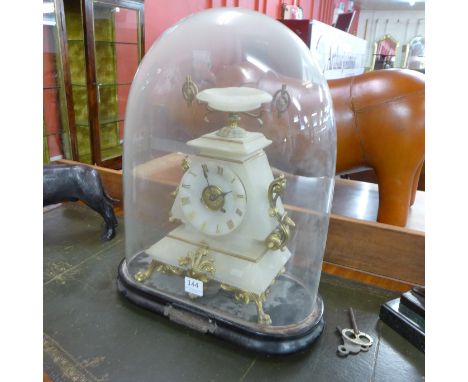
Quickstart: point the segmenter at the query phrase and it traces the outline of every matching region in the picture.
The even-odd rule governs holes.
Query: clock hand
[[[228,192],[222,192],[222,193],[217,195],[213,200],[211,197],[210,195],[210,200],[215,201],[221,196],[223,197],[223,201],[224,200],[224,196],[232,192],[232,190]],[[221,212],[226,213],[226,211],[222,206],[220,209]],[[223,203],[224,205],[224,202]]]
[[[221,195],[224,199],[225,195],[226,195],[232,192],[232,190],[228,192],[223,192],[217,195],[216,199],[215,200],[219,198]]]
[[[213,201],[217,199],[218,198],[213,196],[211,186],[208,179],[208,175],[207,173],[208,171],[206,165],[202,165],[203,174],[206,180],[208,187],[210,196],[209,194],[209,197],[210,201]]]
[[[203,166],[202,165],[203,173],[203,174],[205,178],[209,188],[210,187],[211,187],[209,183],[207,172],[207,168]]]

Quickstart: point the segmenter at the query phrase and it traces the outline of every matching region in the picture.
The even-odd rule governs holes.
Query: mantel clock
[[[317,293],[332,198],[336,145],[335,129],[328,87],[313,58],[299,39],[281,24],[261,14],[236,8],[224,8],[201,12],[182,21],[165,33],[145,57],[133,82],[127,110],[124,154],[126,246],[126,257],[119,267],[118,288],[127,298],[176,322],[262,352],[280,354],[297,351],[312,343],[323,330],[323,301]]]

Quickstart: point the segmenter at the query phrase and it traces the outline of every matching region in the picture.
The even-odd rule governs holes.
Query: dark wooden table
[[[116,289],[117,266],[124,255],[123,219],[119,219],[118,235],[110,242],[101,242],[101,218],[91,210],[79,204],[69,203],[44,213],[44,344],[43,348],[44,370],[53,381],[191,381],[422,381],[424,374],[424,355],[404,339],[378,319],[379,306],[385,301],[395,297],[395,293],[323,274],[319,290],[324,300],[326,326],[320,339],[309,349],[291,356],[269,357],[251,353],[218,339],[192,331],[137,307],[120,297]],[[375,341],[369,352],[341,358],[336,355],[336,348],[341,343],[335,329],[337,325],[349,327],[347,311],[348,306],[353,306],[360,329],[372,335]]]

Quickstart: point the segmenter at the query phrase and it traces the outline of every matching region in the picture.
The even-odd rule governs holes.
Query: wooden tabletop
[[[325,305],[325,329],[319,340],[308,349],[290,356],[268,357],[253,353],[208,335],[201,334],[135,306],[119,295],[116,287],[117,267],[124,255],[124,221],[120,216],[116,237],[110,242],[101,242],[102,218],[90,209],[77,203],[67,203],[44,213],[43,229],[44,293],[44,337],[43,354],[44,370],[53,381],[107,382],[130,381],[220,381],[224,382],[271,381],[420,381],[424,379],[424,354],[378,319],[380,305],[398,294],[323,274],[319,289]],[[336,326],[349,327],[348,309],[351,305],[354,310],[359,328],[372,336],[375,342],[368,352],[341,358],[335,353],[341,340],[336,331]]]

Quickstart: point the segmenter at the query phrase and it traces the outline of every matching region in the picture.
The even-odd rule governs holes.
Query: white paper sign
[[[188,277],[185,277],[185,292],[193,294],[199,296],[203,296],[203,282],[199,280]]]
[[[310,49],[316,52],[318,62],[327,80],[347,77],[364,73],[366,61],[368,58],[368,45],[367,41],[328,25],[315,20],[312,21]]]

